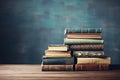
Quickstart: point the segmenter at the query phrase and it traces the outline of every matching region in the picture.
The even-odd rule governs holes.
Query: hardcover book
[[[110,57],[102,58],[80,58],[82,57],[79,58],[78,56],[77,60],[77,64],[110,64],[111,62],[111,58]]]
[[[102,29],[100,28],[66,28],[65,30],[65,34],[70,33],[101,33],[102,31]]]
[[[101,33],[69,33],[65,35],[68,37],[66,38],[73,39],[101,39],[102,38]]]
[[[66,58],[62,57],[64,58],[59,57],[61,58],[57,58],[53,57],[55,58],[43,57],[43,61],[42,59],[43,63],[43,65],[58,65],[62,64],[67,65],[74,64],[74,58]]]
[[[73,71],[73,65],[42,65],[42,71]]]
[[[67,51],[68,49],[67,45],[61,44],[52,44],[48,46],[48,50],[59,51]]]
[[[76,64],[75,67],[75,71],[96,71],[105,70],[109,70],[109,64]]]
[[[73,55],[76,57],[107,57],[105,56],[104,55],[104,51],[73,51]]]
[[[71,57],[71,51],[57,51],[45,50],[45,56],[48,57]]]
[[[104,42],[104,40],[100,40],[92,39],[71,39],[65,38],[64,40],[64,44],[68,45],[75,44],[103,44]]]
[[[78,45],[69,45],[69,50],[76,51],[89,51],[87,50],[92,51],[100,51],[104,49],[104,45],[102,44],[80,44]]]

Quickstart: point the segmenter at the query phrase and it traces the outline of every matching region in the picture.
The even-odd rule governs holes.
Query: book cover
[[[110,64],[111,62],[111,58],[110,57],[102,58],[80,58],[82,57],[79,58],[78,56],[77,60],[77,64]]]
[[[76,57],[107,57],[104,55],[104,51],[73,51],[73,55]]]
[[[45,58],[50,58],[48,59],[52,58],[50,59],[57,58],[71,58],[71,56],[67,56],[61,55],[63,56],[57,55],[58,56],[50,55],[46,55],[42,57]]]
[[[98,71],[105,70],[109,70],[109,64],[76,64],[75,67],[75,71]]]
[[[102,31],[102,29],[100,28],[65,28],[64,34],[71,33],[101,33]]]
[[[73,71],[73,65],[42,65],[42,71]]]
[[[42,59],[43,63],[43,65],[55,65],[59,64],[57,65],[62,64],[66,64],[66,65],[70,64],[74,64],[74,58],[70,57],[72,58],[63,58],[65,57],[61,58],[62,57],[58,58],[55,58],[43,57],[43,61]]]
[[[69,50],[76,51],[102,51],[104,49],[104,45],[102,44],[81,44],[77,45],[69,45]]]
[[[48,45],[48,50],[59,51],[67,51],[68,50],[68,46],[63,44],[52,44]]]
[[[45,50],[45,56],[50,57],[71,57],[71,51],[57,51]]]
[[[66,37],[70,39],[101,39],[102,38],[101,33],[69,33],[65,35],[67,36]]]
[[[92,39],[71,39],[65,38],[64,40],[64,44],[68,45],[75,44],[103,44],[104,42],[104,40],[100,40]]]

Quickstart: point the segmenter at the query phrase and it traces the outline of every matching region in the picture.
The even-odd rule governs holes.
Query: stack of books
[[[104,40],[102,38],[102,29],[100,28],[66,28],[65,31],[66,38],[64,40],[64,44],[54,44],[48,45],[48,49],[46,50],[45,51],[45,55],[43,56],[42,63],[42,71],[80,71],[97,70],[107,70],[109,69],[110,61],[111,63],[111,58],[107,56],[105,56],[104,51]]]
[[[104,55],[104,40],[102,38],[102,29],[100,28],[66,28],[65,31],[66,38],[64,40],[64,44],[69,46],[69,51],[71,51],[71,53],[74,57],[75,62],[74,65],[74,70],[77,71],[95,70],[108,70],[109,68],[109,66],[111,59],[110,57]]]
[[[47,50],[45,50],[45,55],[43,56],[42,65],[42,71],[73,71],[74,58],[71,56],[71,51],[68,51],[68,46],[67,45],[59,44],[51,44],[53,45],[49,45]]]

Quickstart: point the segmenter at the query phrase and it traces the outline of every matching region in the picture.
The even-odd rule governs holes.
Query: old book
[[[70,33],[101,33],[102,32],[102,28],[65,28],[65,34]]]
[[[73,55],[76,57],[99,57],[103,58],[107,56],[104,55],[104,51],[73,51]]]
[[[68,49],[67,45],[61,44],[52,44],[48,46],[48,50],[59,51],[67,51]]]
[[[68,45],[75,44],[103,44],[104,42],[104,40],[91,39],[71,39],[65,38],[64,40],[64,44]]]
[[[67,35],[66,33],[67,38],[72,39],[72,38],[75,39],[101,39],[102,38],[101,33],[68,33]]]
[[[73,71],[73,65],[42,65],[42,71]]]
[[[71,51],[57,51],[45,50],[45,56],[48,57],[71,57]]]
[[[59,57],[61,58],[57,58],[53,57],[55,58],[43,57],[43,61],[42,59],[43,63],[43,65],[54,65],[65,64],[63,65],[67,64],[66,65],[74,64],[74,58],[70,57],[70,58],[65,57],[67,58],[62,57],[64,58]]]
[[[109,64],[76,64],[75,67],[75,71],[96,71],[105,70],[109,70]]]
[[[104,49],[104,45],[102,44],[80,44],[78,45],[71,45],[69,46],[69,50],[76,51],[100,51]]]
[[[111,58],[110,57],[102,58],[84,58],[80,57],[80,59],[78,56],[77,60],[77,64],[110,64],[111,62]]]

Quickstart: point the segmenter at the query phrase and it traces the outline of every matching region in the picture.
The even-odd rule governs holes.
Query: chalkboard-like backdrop
[[[97,28],[101,27],[103,30],[102,35],[105,42],[104,44],[105,46],[104,50],[106,55],[110,56],[112,59],[112,64],[120,64],[120,28],[119,30],[120,24],[120,0],[0,0],[0,63],[13,63],[34,64],[40,64],[41,62],[42,55],[44,55],[44,50],[48,48],[46,47],[50,44],[62,44],[65,36],[64,35],[64,29],[67,27],[82,27],[80,28],[87,27],[92,27]]]

